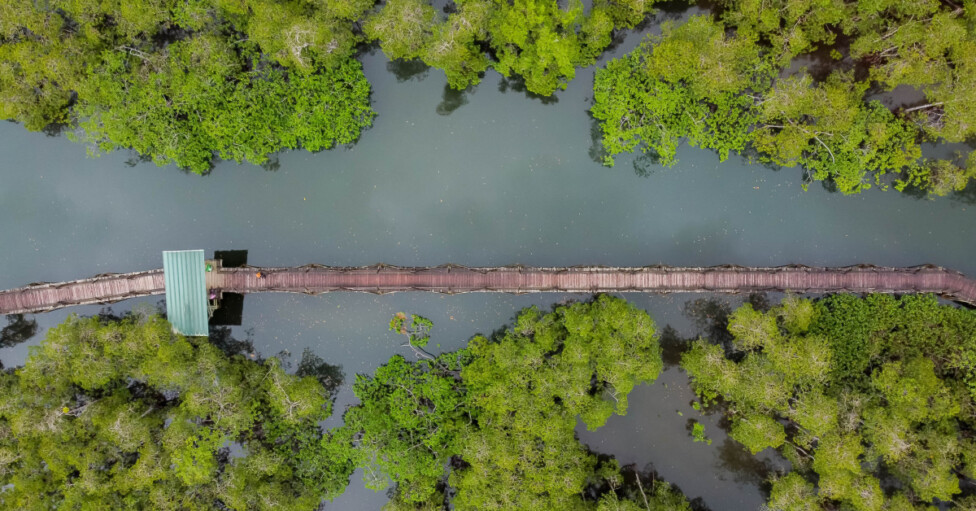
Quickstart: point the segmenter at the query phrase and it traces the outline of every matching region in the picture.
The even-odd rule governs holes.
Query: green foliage
[[[693,441],[705,443],[710,446],[713,441],[705,435],[704,427],[700,422],[694,421],[691,432]]]
[[[971,362],[976,354],[976,315],[972,311],[940,305],[935,297],[928,295],[906,295],[897,300],[887,295],[870,295],[863,299],[848,295],[834,295],[814,303],[816,318],[810,332],[826,338],[834,354],[831,380],[858,388],[866,387],[871,373],[870,368],[879,367],[883,360],[895,357],[908,359],[926,356],[935,364],[936,374],[943,379],[971,382],[976,378],[976,367]],[[970,395],[976,400],[976,390],[970,385]]]
[[[492,8],[488,23],[491,44],[497,59],[493,67],[506,77],[515,73],[522,77],[528,90],[535,93],[548,96],[558,88],[565,89],[568,81],[574,79],[576,66],[590,65],[609,40],[609,31],[613,25],[599,24],[594,27],[606,31],[607,37],[585,33],[583,7],[578,0],[570,1],[566,9],[561,9],[555,0],[492,0]],[[595,47],[587,44],[587,35],[604,45]]]
[[[631,495],[627,498],[621,497],[615,492],[608,492],[601,497],[595,511],[691,511],[691,506],[681,493],[665,482],[657,482],[652,489],[645,491],[642,487],[638,490],[641,495]]]
[[[215,60],[214,46],[195,40],[198,44],[172,44],[169,57],[159,72],[149,70],[135,57],[117,52],[105,54],[103,62],[90,68],[87,82],[80,88],[82,96],[89,99],[75,108],[82,119],[80,139],[101,152],[130,147],[161,165],[171,162],[198,173],[206,173],[210,168],[215,154],[224,159],[260,164],[267,161],[269,155],[281,149],[302,147],[315,151],[355,141],[363,128],[370,124],[373,114],[368,105],[369,88],[358,62],[350,61],[315,74],[287,74],[274,69],[248,77],[236,75],[241,71],[226,47],[226,67]],[[202,62],[209,62],[211,73],[203,74]],[[134,67],[137,71],[130,76],[126,71]]]
[[[738,94],[765,87],[770,69],[760,55],[758,46],[746,39],[727,36],[722,25],[705,16],[695,16],[683,25],[664,24],[661,37],[651,39],[625,57],[609,62],[605,68],[597,71],[594,86],[594,104],[590,113],[601,122],[603,148],[608,152],[605,163],[612,166],[614,155],[636,149],[649,150],[665,165],[673,165],[679,140],[686,137],[691,144],[717,150],[724,161],[732,150],[740,153],[744,149],[749,129],[755,122],[755,113],[748,101]]]
[[[404,312],[398,312],[391,320],[389,326],[389,330],[407,336],[409,344],[420,347],[426,346],[429,341],[429,332],[433,325],[432,321],[421,316],[415,315],[410,315],[410,325],[406,324],[407,316]]]
[[[424,47],[430,42],[435,26],[439,20],[436,12],[432,6],[424,0],[388,0],[379,13],[369,18],[364,26],[365,35],[372,40],[380,40],[380,46],[387,57],[391,59],[412,59],[422,56]]]
[[[802,165],[814,180],[831,180],[843,194],[856,193],[871,187],[867,174],[873,173],[876,184],[884,174],[906,172],[913,168],[921,155],[917,130],[909,123],[896,117],[877,101],[865,103],[863,97],[868,84],[864,82],[854,82],[849,74],[834,72],[826,81],[813,86],[811,78],[806,74],[779,80],[762,103],[759,121],[765,123],[756,130],[753,141],[763,160],[785,166]]]
[[[976,178],[976,153],[970,153],[963,162],[960,154],[953,160],[941,160],[925,161],[923,165],[914,166],[904,179],[896,181],[895,187],[900,191],[910,187],[928,191],[929,196],[945,196],[951,193],[963,191],[969,184],[970,180]]]
[[[815,488],[797,473],[789,473],[783,477],[775,479],[772,484],[768,505],[771,511],[820,511],[822,498],[818,496]]]
[[[783,444],[786,438],[786,434],[782,425],[774,419],[764,415],[750,415],[738,419],[734,422],[730,433],[730,437],[741,443],[755,455],[768,447],[777,448]]]
[[[447,496],[453,509],[575,509],[591,507],[595,502],[583,500],[585,487],[620,478],[616,463],[602,464],[575,437],[574,429],[579,418],[592,430],[604,424],[610,415],[626,413],[628,393],[638,384],[655,380],[663,366],[653,324],[647,314],[616,298],[600,295],[594,301],[561,306],[546,314],[533,307],[520,312],[513,326],[490,339],[476,335],[467,349],[433,358],[410,362],[397,355],[371,377],[359,376],[353,390],[362,403],[346,412],[346,424],[336,437],[356,446],[355,463],[365,468],[367,485],[380,490],[392,482],[396,488],[391,508],[439,508]],[[391,330],[401,334],[426,336],[431,322],[399,312],[391,322]],[[627,507],[626,495],[613,493],[614,502]],[[663,491],[661,498],[681,499]]]
[[[369,106],[369,86],[358,63],[350,58],[359,38],[344,16],[361,14],[369,5],[362,2],[319,4],[298,1],[252,0],[234,3],[202,0],[198,2],[14,2],[0,36],[0,118],[17,120],[33,131],[64,124],[94,152],[131,149],[161,165],[169,162],[201,174],[209,170],[215,157],[262,164],[276,151],[300,147],[315,151],[355,141],[374,116]]]
[[[488,22],[492,4],[487,0],[466,0],[457,2],[459,10],[450,14],[445,22],[437,26],[421,56],[422,60],[429,65],[444,70],[450,87],[459,90],[478,83],[482,74],[489,67],[489,62],[478,42],[487,39]]]
[[[721,347],[698,340],[682,358],[682,365],[692,378],[695,390],[705,401],[724,399],[733,424],[730,435],[754,454],[768,447],[779,448],[792,463],[794,471],[774,481],[769,504],[771,509],[830,509],[838,507],[860,510],[911,509],[938,501],[950,502],[960,493],[960,476],[974,457],[968,436],[974,425],[972,412],[976,397],[967,386],[974,368],[969,362],[976,347],[976,312],[941,305],[931,296],[905,296],[898,299],[877,294],[862,298],[838,294],[815,302],[789,297],[766,314],[745,305],[730,316],[728,329],[735,337],[735,347],[745,352],[730,361]],[[881,474],[891,474],[899,483],[886,494],[881,488]]]
[[[626,302],[603,295],[594,301],[563,306],[545,316],[532,307],[521,313],[514,326],[493,340],[475,337],[468,346],[473,360],[461,370],[472,404],[478,408],[478,427],[469,433],[460,455],[471,467],[451,474],[451,483],[459,490],[455,502],[460,508],[560,509],[580,507],[580,493],[596,466],[596,459],[575,440],[574,429],[578,416],[591,430],[601,426],[612,413],[625,414],[628,394],[636,384],[655,380],[663,366],[652,319]]]
[[[169,323],[157,316],[132,316],[118,322],[73,317],[50,331],[41,345],[32,348],[26,365],[18,371],[3,373],[0,403],[0,481],[8,487],[0,495],[4,508],[163,509],[311,509],[342,491],[352,469],[341,455],[335,461],[323,459],[333,453],[320,449],[322,437],[316,424],[329,415],[331,406],[317,380],[285,374],[275,358],[262,364],[239,356],[228,357],[204,339],[173,335]],[[284,430],[303,431],[306,446],[290,441]],[[318,473],[309,474],[306,464],[318,457]],[[242,453],[229,458],[228,444],[237,444]]]
[[[651,36],[634,51],[597,71],[591,113],[600,122],[605,165],[613,166],[615,155],[637,149],[650,153],[663,165],[673,165],[680,141],[716,150],[723,161],[733,152],[748,152],[760,161],[780,166],[801,166],[806,174],[805,186],[811,181],[826,181],[844,194],[858,193],[874,186],[886,187],[892,174],[897,190],[913,187],[937,196],[962,191],[976,174],[976,163],[945,160],[922,160],[920,143],[930,140],[962,141],[973,135],[972,112],[976,110],[976,48],[962,7],[947,13],[937,2],[871,2],[844,2],[840,0],[723,0],[722,23],[709,16],[694,16],[681,26],[664,23],[661,36]],[[852,37],[850,56],[871,67],[870,79],[855,81],[849,59],[834,47],[830,55],[844,62],[825,79],[817,81],[804,70],[789,70],[793,57],[836,44],[838,33]],[[877,101],[868,101],[867,92],[876,81],[890,88],[902,85],[923,89],[930,103],[894,113]]]
[[[385,489],[391,480],[397,483],[397,498],[405,502],[426,502],[435,495],[437,485],[445,476],[444,465],[457,450],[458,435],[468,421],[464,389],[455,376],[458,370],[457,357],[463,356],[463,352],[456,355],[446,355],[435,361],[425,360],[415,363],[407,362],[402,356],[394,356],[371,377],[358,376],[353,390],[362,404],[349,410],[344,417],[345,423],[337,436],[347,438],[356,446],[354,457],[356,465],[365,469],[364,477],[367,487],[377,490]]]

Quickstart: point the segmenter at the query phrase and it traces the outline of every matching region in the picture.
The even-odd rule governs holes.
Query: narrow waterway
[[[392,65],[378,52],[362,58],[373,92],[376,123],[355,146],[314,154],[298,151],[281,154],[276,171],[231,163],[219,163],[210,176],[198,177],[144,163],[127,165],[128,153],[87,158],[84,147],[62,138],[29,133],[13,123],[0,123],[0,242],[0,288],[161,266],[161,251],[172,249],[248,249],[251,264],[298,265],[310,262],[339,265],[373,264],[432,265],[448,262],[470,265],[649,265],[783,264],[842,265],[865,262],[883,265],[939,264],[976,275],[976,204],[949,199],[931,201],[875,190],[852,198],[831,193],[816,185],[804,193],[798,169],[774,170],[735,158],[720,164],[714,154],[684,147],[672,169],[641,162],[639,176],[628,157],[609,170],[591,160],[592,124],[587,112],[594,70],[583,69],[567,89],[548,102],[527,96],[493,72],[475,89],[462,94],[445,92],[443,75],[435,70],[405,78],[409,69]],[[391,314],[400,310],[426,315],[436,323],[431,345],[442,351],[460,347],[476,332],[489,333],[509,321],[520,308],[534,304],[544,307],[581,296],[550,294],[519,296],[482,294],[453,296],[406,293],[387,296],[336,294],[317,297],[260,295],[246,297],[242,326],[232,328],[234,337],[251,339],[264,357],[287,351],[296,363],[305,347],[344,370],[346,381],[339,393],[332,425],[352,399],[349,386],[356,373],[367,373],[403,349],[385,326]],[[625,463],[648,466],[715,510],[754,510],[761,504],[762,466],[742,457],[710,416],[701,419],[714,444],[693,443],[687,430],[691,396],[684,373],[671,367],[656,385],[636,388],[627,417],[615,417],[600,431],[579,435],[594,450],[616,454]],[[683,337],[697,334],[681,308],[694,296],[628,296],[663,325],[672,324]],[[69,313],[92,314],[100,307],[82,307],[36,316],[39,334],[26,343],[0,350],[4,366],[22,364],[29,346]],[[330,509],[377,509],[386,497],[363,489],[355,475],[352,486]],[[631,36],[614,51],[618,55],[632,48],[640,37]],[[157,298],[118,303],[117,312]]]

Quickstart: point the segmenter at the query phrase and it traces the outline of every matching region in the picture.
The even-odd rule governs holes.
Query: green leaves
[[[823,181],[845,194],[856,194],[873,186],[887,187],[887,174],[895,174],[897,190],[912,186],[940,196],[963,190],[976,174],[975,166],[946,160],[923,161],[920,142],[940,138],[960,142],[972,131],[968,113],[976,103],[969,77],[976,77],[976,60],[958,11],[934,14],[934,27],[913,17],[938,11],[938,4],[930,2],[915,10],[901,6],[820,0],[811,2],[728,0],[722,19],[736,32],[730,36],[725,26],[708,16],[694,16],[681,26],[664,23],[661,37],[649,36],[641,47],[597,71],[591,113],[600,123],[605,164],[612,167],[616,154],[641,149],[664,166],[674,165],[677,147],[684,139],[691,145],[717,150],[721,160],[750,149],[760,161],[776,165],[803,167],[807,181]],[[788,69],[791,59],[822,44],[833,44],[837,32],[865,31],[852,46],[852,54],[867,64],[881,62],[872,72],[872,80],[923,88],[930,103],[896,113],[865,96],[873,81],[853,79],[853,73],[837,70],[817,83],[802,67],[798,72]],[[880,18],[877,11],[857,18],[852,11],[877,9],[894,19]],[[881,35],[874,23],[881,19],[891,23]],[[947,42],[940,43],[933,33],[944,29]],[[907,57],[893,54],[903,45]],[[845,58],[835,50],[835,58]]]
[[[463,507],[556,509],[579,506],[579,494],[596,465],[596,459],[580,446],[573,433],[577,415],[592,430],[604,424],[609,415],[626,413],[627,395],[637,383],[655,380],[662,367],[653,321],[646,314],[621,300],[602,295],[592,302],[563,306],[544,316],[532,307],[518,316],[516,326],[495,339],[474,338],[469,345],[471,361],[461,370],[472,404],[478,408],[478,428],[471,432],[460,452],[471,468],[452,474],[451,481],[458,489],[457,503]]]
[[[284,374],[275,358],[263,365],[239,356],[229,358],[204,339],[172,335],[170,325],[158,316],[130,317],[120,321],[71,318],[50,332],[41,345],[34,347],[23,369],[2,377],[6,391],[0,399],[0,479],[10,490],[0,493],[0,505],[13,508],[36,508],[93,506],[103,508],[193,508],[270,509],[281,505],[308,509],[343,490],[352,468],[337,450],[314,449],[323,438],[316,424],[329,414],[330,403],[317,380]],[[240,455],[229,461],[227,449],[232,442],[240,447]],[[287,431],[303,431],[303,442]],[[317,467],[320,472],[308,478],[309,467]]]
[[[762,154],[761,159],[780,165],[802,165],[814,180],[831,180],[843,194],[855,193],[872,187],[867,174],[873,173],[876,184],[884,174],[908,172],[921,157],[918,131],[910,124],[896,117],[878,102],[864,103],[863,98],[867,82],[854,83],[849,74],[834,73],[824,82],[813,86],[811,77],[804,74],[778,81],[763,103],[759,120],[765,124],[756,130],[754,145]]]
[[[664,24],[661,37],[651,38],[631,54],[608,63],[606,68],[597,71],[594,86],[594,102],[591,113],[601,124],[603,146],[607,153],[604,163],[612,166],[614,155],[639,148],[650,152],[664,165],[673,165],[678,144],[684,137],[693,145],[719,150],[721,159],[726,159],[731,151],[741,152],[745,147],[749,131],[756,118],[750,102],[739,96],[744,90],[764,87],[769,69],[760,56],[758,46],[746,39],[726,36],[722,25],[705,16],[695,16],[683,25]]]
[[[968,393],[964,382],[972,369],[955,364],[970,357],[976,313],[940,304],[931,296],[905,296],[899,299],[874,294],[863,298],[839,294],[813,303],[788,296],[781,305],[764,314],[745,304],[730,316],[729,329],[735,337],[735,361],[726,358],[723,348],[700,340],[682,357],[681,366],[692,376],[694,389],[706,402],[724,398],[732,424],[731,436],[754,454],[768,447],[779,448],[790,460],[795,471],[774,481],[769,504],[771,509],[817,509],[841,506],[859,510],[910,509],[936,500],[949,501],[960,492],[959,471],[973,446],[965,440],[973,418],[961,412],[974,406],[974,395]],[[892,474],[906,490],[881,490],[880,480],[885,473]]]
[[[76,107],[83,118],[81,139],[104,151],[128,147],[152,156],[157,164],[173,163],[198,173],[210,170],[215,153],[223,159],[261,164],[267,161],[269,155],[281,149],[302,147],[315,151],[355,141],[374,115],[368,104],[369,88],[358,62],[346,61],[337,67],[313,74],[288,74],[274,70],[237,82],[231,56],[223,66],[213,62],[211,47],[207,43],[193,45],[176,43],[170,53],[169,71],[127,77],[124,70],[132,65],[142,67],[133,57],[109,52],[102,66],[92,69],[82,94],[94,101]],[[208,60],[208,66],[192,66],[189,61]]]
[[[425,502],[432,498],[445,475],[444,464],[457,450],[457,443],[470,412],[464,407],[465,391],[460,382],[444,369],[451,366],[452,355],[446,355],[437,361],[423,360],[413,364],[398,355],[393,357],[371,377],[357,375],[354,391],[362,404],[349,410],[344,417],[345,424],[336,436],[357,446],[352,457],[356,465],[365,469],[364,476],[367,488],[383,490],[391,481],[397,483],[397,497],[405,502]]]
[[[733,422],[732,429],[730,433],[730,437],[743,444],[753,455],[769,447],[776,448],[780,447],[786,439],[786,433],[782,425],[772,418],[764,415],[751,415],[746,417],[740,418]]]
[[[355,445],[354,460],[365,469],[366,486],[381,490],[392,482],[397,486],[392,507],[427,506],[444,502],[443,486],[450,485],[449,504],[457,509],[571,509],[589,506],[582,498],[584,488],[603,477],[617,477],[617,468],[600,467],[595,456],[576,440],[574,429],[579,417],[591,430],[603,425],[609,416],[626,412],[628,394],[636,384],[655,380],[663,366],[653,324],[647,314],[616,298],[600,295],[594,301],[561,306],[546,314],[533,307],[520,312],[513,326],[490,339],[476,335],[465,350],[411,363],[397,355],[371,377],[359,376],[353,389],[362,403],[348,411],[337,439]],[[410,344],[426,341],[431,321],[399,312],[390,322],[391,331],[410,336]],[[682,500],[665,491],[671,500]]]
[[[71,133],[94,153],[130,148],[160,165],[171,163],[200,174],[210,170],[214,157],[263,164],[273,152],[301,147],[315,151],[355,141],[374,115],[369,106],[369,88],[359,64],[351,58],[359,38],[345,17],[370,7],[353,1],[314,8],[308,2],[251,0],[242,3],[196,2],[71,3],[63,6],[36,5],[11,12],[14,19],[7,28],[13,39],[0,38],[0,117],[23,121],[29,129],[39,130],[55,124],[81,128]],[[20,39],[27,27],[41,28],[36,37]]]

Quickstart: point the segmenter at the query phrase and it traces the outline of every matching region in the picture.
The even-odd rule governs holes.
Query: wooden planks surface
[[[520,267],[470,268],[452,265],[425,268],[382,265],[349,268],[308,265],[295,268],[222,268],[206,275],[208,289],[239,293],[270,292],[321,293],[343,291],[386,293],[405,291],[424,291],[444,293],[485,292],[527,293],[532,292],[647,292],[658,293],[681,292],[709,292],[732,293],[760,291],[784,291],[819,293],[849,292],[932,293],[970,305],[976,305],[976,282],[955,271],[929,265],[909,268],[876,267],[867,265],[838,268],[818,268],[802,266],[763,268],[728,266],[701,268],[664,267],[620,268],[594,267],[542,268]],[[0,314],[41,312],[69,305],[112,302],[132,297],[165,293],[162,270],[119,275],[103,275],[83,280],[57,284],[41,284],[0,292]]]
[[[165,292],[163,273],[162,269],[148,271],[120,274],[104,274],[81,280],[59,283],[46,283],[34,284],[21,288],[0,292],[0,314],[31,313],[44,312],[72,305],[108,303],[135,297],[161,294]]]

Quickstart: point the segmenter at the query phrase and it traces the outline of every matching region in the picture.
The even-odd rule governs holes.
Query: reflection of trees
[[[402,82],[415,79],[422,80],[427,77],[430,67],[419,58],[406,60],[402,59],[395,59],[387,62],[386,67],[387,71],[394,75],[397,82]]]
[[[659,343],[662,353],[662,359],[666,367],[671,367],[680,363],[682,353],[686,350],[689,340],[682,337],[678,334],[677,330],[670,325],[666,325],[662,330],[660,334]]]
[[[318,380],[326,390],[328,397],[333,398],[344,381],[344,375],[341,366],[329,364],[312,352],[309,348],[305,348],[295,373],[299,377],[310,376]],[[210,326],[209,333],[210,342],[219,348],[228,356],[241,355],[262,363],[263,359],[256,351],[250,330],[245,332],[246,336],[243,340],[236,339],[232,334],[231,328],[226,326]],[[290,354],[287,350],[276,355],[281,362],[282,367],[291,368]]]
[[[0,348],[7,348],[21,343],[33,337],[37,332],[37,322],[33,319],[28,319],[22,314],[6,315],[7,324],[0,332]]]
[[[626,496],[627,495],[636,502],[642,502],[640,495],[641,491],[648,492],[653,492],[656,484],[663,480],[657,472],[652,463],[648,463],[643,470],[638,470],[636,464],[631,464],[620,468],[623,479],[623,485],[621,488]],[[710,508],[706,505],[701,497],[697,497],[688,501],[693,511],[710,511]],[[672,489],[684,495],[679,486],[670,483]]]
[[[463,90],[457,90],[445,84],[442,96],[442,102],[436,106],[436,113],[443,116],[449,115],[462,106],[468,103],[468,93],[473,90],[473,86]]]
[[[248,356],[253,359],[257,358],[250,331],[245,331],[246,337],[244,340],[239,340],[233,337],[231,328],[226,326],[215,326],[211,325],[209,328],[209,341],[223,351],[227,356],[240,355]]]
[[[524,93],[528,98],[537,100],[546,105],[558,103],[559,99],[555,94],[548,96],[544,96],[527,90],[524,78],[514,74],[512,77],[502,77],[499,83],[498,90],[502,93],[506,93],[510,90],[519,93]]]
[[[724,300],[716,298],[701,298],[684,303],[683,314],[694,323],[698,335],[704,337],[713,343],[722,345],[728,353],[732,351],[732,341],[733,337],[728,330],[729,316],[734,312],[729,303]],[[744,302],[750,304],[758,311],[765,312],[771,309],[772,305],[765,293],[751,293]]]
[[[714,343],[719,343],[726,347],[731,343],[732,337],[728,330],[728,317],[732,312],[731,306],[726,301],[714,298],[700,298],[685,303],[683,313],[686,317],[693,321],[699,333]]]
[[[307,376],[311,376],[317,379],[323,386],[330,397],[334,397],[344,380],[344,376],[341,366],[328,364],[323,359],[312,352],[309,348],[305,348],[295,374],[301,377]]]
[[[740,443],[727,437],[719,448],[717,466],[732,475],[734,482],[754,485],[760,488],[764,496],[768,498],[768,481],[773,467],[765,460],[753,455]]]
[[[765,313],[772,309],[773,305],[765,292],[754,292],[749,294],[745,302],[751,304],[755,310]]]

